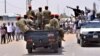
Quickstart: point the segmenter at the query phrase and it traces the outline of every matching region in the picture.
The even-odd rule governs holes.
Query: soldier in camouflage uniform
[[[22,18],[21,20],[21,17],[18,17],[17,19],[16,26],[18,26],[20,30],[24,33],[30,29],[26,26],[25,20],[27,20]]]
[[[48,10],[48,6],[45,6],[45,10],[43,12],[43,17],[44,21],[43,19],[44,23],[44,26],[49,23],[49,22],[51,18],[51,11]]]
[[[35,22],[36,17],[35,19],[36,15],[35,17],[35,12],[33,11],[31,6],[29,6],[28,9],[29,9],[26,13],[26,14],[29,18],[30,16],[33,17],[33,18]]]
[[[60,27],[59,22],[57,18],[54,18],[50,20],[50,24],[51,28],[57,28],[58,29]]]
[[[58,29],[60,36],[63,41],[65,41],[64,38],[64,31],[61,25],[61,28],[60,26],[58,18],[60,17],[56,16],[52,18],[51,19],[49,23],[50,24],[46,24],[46,29]]]
[[[43,14],[42,9],[41,7],[37,9],[40,11],[36,13],[37,23],[37,27],[40,29],[42,29],[43,18]]]
[[[31,27],[30,23],[31,25],[33,21],[32,20],[27,18],[27,15],[24,15],[24,18],[21,19],[21,17],[18,17],[17,20],[16,24],[24,34],[25,32],[31,30],[35,30]]]

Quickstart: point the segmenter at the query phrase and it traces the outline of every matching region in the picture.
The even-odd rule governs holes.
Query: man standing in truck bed
[[[36,18],[37,22],[37,27],[40,29],[42,29],[42,25],[43,21],[42,23],[43,19],[43,15],[42,8],[40,7],[38,8],[39,12],[36,13],[36,16],[37,20]]]
[[[26,13],[26,14],[29,18],[31,16],[35,22],[36,17],[35,19],[35,12],[33,11],[31,6],[29,6],[28,9],[29,9]]]
[[[49,22],[51,18],[51,11],[48,10],[48,6],[45,6],[45,10],[43,12],[43,16],[44,22],[44,26],[49,23]]]

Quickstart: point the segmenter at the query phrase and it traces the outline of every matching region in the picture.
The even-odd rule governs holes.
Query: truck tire
[[[81,47],[85,47],[85,44],[84,40],[81,39],[80,42]]]
[[[60,40],[58,43],[58,47],[61,48],[62,46],[62,42]]]
[[[80,39],[77,39],[77,43],[80,44]]]
[[[27,50],[30,55],[32,52],[32,48],[30,48],[28,49]]]

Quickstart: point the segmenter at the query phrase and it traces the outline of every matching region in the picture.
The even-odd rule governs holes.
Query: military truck
[[[62,43],[61,39],[59,35],[59,31],[57,30],[38,30],[34,31],[27,31],[24,35],[25,38],[24,38],[26,42],[26,48],[29,54],[32,53],[33,48],[34,50],[40,47],[47,48],[48,50],[48,48],[52,50],[50,51],[54,51],[52,52],[57,53],[58,52],[58,48],[61,48],[62,44]]]

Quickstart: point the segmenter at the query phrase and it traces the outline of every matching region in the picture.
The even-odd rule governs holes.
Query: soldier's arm
[[[32,11],[32,16],[35,17],[36,17],[35,13],[36,12]]]
[[[42,18],[44,18],[45,12],[43,10],[43,14]]]
[[[37,18],[37,14],[36,12],[35,18]]]
[[[28,15],[28,11],[27,10],[26,15]]]
[[[56,20],[57,24],[57,28],[61,27],[60,26],[58,19]]]
[[[49,15],[51,15],[51,11],[50,10]]]

